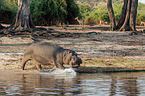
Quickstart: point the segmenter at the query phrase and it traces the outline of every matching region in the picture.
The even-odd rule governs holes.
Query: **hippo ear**
[[[70,51],[68,51],[68,54],[72,55],[72,52]]]

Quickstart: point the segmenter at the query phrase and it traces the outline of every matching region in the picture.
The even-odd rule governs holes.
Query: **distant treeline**
[[[100,20],[101,22],[101,24],[109,24],[109,18],[106,4],[106,0],[30,0],[30,4],[31,10],[32,19],[35,25],[47,25],[45,26],[52,25],[58,25],[61,23],[77,24],[77,22],[74,18],[79,17],[79,19],[83,19],[85,20],[85,24],[100,24]],[[8,23],[8,24],[12,23],[13,20],[16,15],[17,11],[17,5],[18,7],[17,1],[19,0],[1,0],[0,3],[0,23]],[[141,25],[141,21],[145,22],[145,11],[144,13],[145,8],[145,4],[139,3],[138,4],[137,23],[137,25]],[[113,5],[116,21],[118,21],[121,11],[123,4],[122,0],[113,0]]]
[[[107,6],[106,2],[103,0],[83,0],[85,2],[79,2],[77,3],[79,7],[80,11],[80,12],[82,16],[85,20],[85,24],[100,24],[100,20],[102,24],[109,24],[109,17],[108,13]],[[137,15],[136,24],[138,25],[142,25],[141,21],[145,22],[145,4],[139,2],[138,4]],[[123,0],[112,0],[113,2],[113,7],[116,21],[116,24],[119,19],[121,12],[123,4]],[[80,0],[78,0],[80,1],[82,0]],[[98,2],[99,1],[101,2]]]

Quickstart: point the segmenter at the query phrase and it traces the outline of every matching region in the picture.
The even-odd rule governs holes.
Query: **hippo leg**
[[[56,69],[58,68],[55,66],[53,68],[48,71],[51,72]],[[65,69],[61,64],[61,68],[59,65],[59,68],[64,70]]]
[[[51,72],[55,69],[56,69],[55,65],[53,68],[48,71]]]
[[[55,60],[53,64],[55,66],[53,68],[48,71],[51,72],[56,69],[59,68],[64,70],[65,69],[63,65],[55,62]]]
[[[59,68],[57,63],[55,58],[53,63],[54,67],[55,68]]]
[[[59,64],[59,68],[64,70],[65,69],[63,65],[61,64]]]
[[[54,65],[56,66],[53,67],[63,69],[64,70],[65,69],[63,65],[64,64],[60,64],[59,61],[54,61]]]
[[[36,66],[37,68],[40,72],[43,71],[41,65],[41,63],[34,61],[36,62]]]

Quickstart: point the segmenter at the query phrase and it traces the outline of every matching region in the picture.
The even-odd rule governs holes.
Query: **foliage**
[[[99,2],[97,8],[91,8],[88,4],[84,3],[78,3],[79,5],[79,7],[81,11],[80,13],[82,13],[85,18],[85,24],[99,24],[100,20],[103,21],[109,21],[108,11],[107,10],[106,6],[104,2],[100,2],[100,4]],[[81,6],[84,5],[86,6]]]
[[[108,13],[106,6],[106,2],[98,2],[97,5],[97,7],[96,8],[92,8],[90,7],[91,10],[87,11],[86,11],[88,7],[86,6],[90,6],[90,3],[85,3],[91,0],[86,0],[86,2],[82,3],[79,2],[78,5],[80,9],[80,13],[85,17],[85,23],[88,24],[99,24],[100,22],[100,20],[105,22],[109,22],[109,18]],[[139,2],[138,5],[138,9],[137,18],[136,20],[138,25],[140,25],[140,22],[143,21],[145,22],[145,11],[144,13],[145,8],[145,4],[143,4]],[[120,16],[123,4],[121,0],[115,0],[113,4],[113,7],[116,21],[118,21]],[[95,0],[96,2],[98,1],[97,0]],[[83,5],[85,6],[82,6]]]
[[[124,3],[119,2],[115,2],[117,3],[114,3],[113,8],[115,16],[116,21],[118,21],[120,16],[123,4]]]
[[[92,16],[90,17],[95,17],[94,20],[94,22],[95,20],[97,25],[98,23],[99,25],[100,21],[105,21],[103,22],[108,21],[109,21],[109,18],[108,11],[100,6],[97,6],[99,7],[95,9],[91,12],[90,16],[87,16],[89,17]]]
[[[1,3],[1,8],[0,9],[6,10],[11,12],[15,14],[16,14],[18,5],[17,1],[19,0],[2,0],[0,1]]]
[[[81,15],[79,15],[83,17],[89,15],[89,13],[91,10],[91,9],[90,5],[84,2],[84,3],[79,2],[78,4],[80,11]]]
[[[66,2],[63,0],[31,0],[31,13],[33,18],[32,18],[35,24],[37,23],[39,25],[43,25],[41,24],[46,25],[51,25],[55,24],[61,20],[63,20],[66,16],[67,15],[66,8]]]
[[[78,9],[77,4],[75,4],[74,0],[30,0],[30,5],[32,18],[35,25],[54,25],[54,24],[56,25],[60,23],[64,22],[66,22],[64,21],[68,19],[66,18],[71,16],[73,20],[71,21],[75,20],[73,19],[79,15],[79,7]],[[18,0],[2,0],[1,4],[0,5],[3,7],[0,7],[0,11],[1,10],[5,11],[0,15],[4,15],[5,12],[5,15],[7,11],[11,14],[13,14],[11,19],[16,15],[17,11],[17,4]],[[7,19],[9,19],[8,17]],[[11,23],[10,21],[9,23]]]
[[[75,2],[74,0],[65,0],[67,5],[67,18],[65,19],[65,23],[69,22],[69,24],[73,24],[76,23],[74,18],[79,16],[80,15],[80,11],[78,6]]]
[[[17,7],[18,3],[17,5],[17,0],[0,0],[0,15],[1,19],[0,17],[0,22],[8,23],[12,22],[13,19],[17,12]]]
[[[75,22],[75,17],[79,17],[79,19],[85,19],[85,23],[88,24],[99,24],[101,20],[105,22],[109,22],[109,18],[108,13],[106,6],[106,1],[104,0],[83,0],[85,2],[81,3],[82,0],[35,0],[30,0],[31,12],[32,18],[35,25],[56,25],[63,22],[68,22],[72,24],[76,23]],[[3,23],[12,23],[12,21],[16,15],[17,11],[17,1],[19,0],[0,0],[0,22]],[[113,4],[114,12],[116,21],[118,21],[120,16],[123,4],[121,1],[122,0],[112,0],[114,1]],[[145,4],[139,3],[138,4],[137,23],[139,26],[140,24],[140,22],[143,21],[145,22],[145,11],[144,13],[145,8]],[[93,4],[96,4],[96,6],[93,6]],[[75,3],[76,1],[77,3],[77,4]]]
[[[137,19],[137,24],[140,25],[142,24],[140,23],[141,21],[145,22],[145,4],[139,2],[138,4],[138,8]]]

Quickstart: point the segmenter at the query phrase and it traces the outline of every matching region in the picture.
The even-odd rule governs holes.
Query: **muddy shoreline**
[[[78,55],[83,59],[83,63],[82,66],[85,67],[110,67],[119,68],[117,67],[126,68],[130,68],[140,70],[145,70],[145,41],[145,35],[143,34],[135,35],[131,35],[130,36],[128,32],[109,31],[105,31],[101,30],[97,27],[91,27],[87,27],[83,30],[78,30],[81,28],[77,26],[73,27],[71,27],[67,28],[67,30],[60,27],[54,28],[54,30],[59,31],[59,34],[54,32],[55,34],[48,36],[40,36],[36,38],[43,41],[49,42],[60,45],[61,46],[65,48],[70,49],[77,51]],[[16,36],[11,36],[9,37],[5,36],[1,36],[0,39],[0,69],[1,71],[10,70],[24,72],[38,72],[35,66],[34,62],[29,62],[26,67],[27,70],[22,71],[20,68],[23,56],[24,51],[26,50],[29,45],[33,43],[33,41],[28,34],[27,36],[21,35],[14,35]],[[138,27],[138,30],[141,30],[142,27]],[[69,36],[67,32],[71,32],[69,34]],[[62,35],[63,32],[63,37]],[[80,33],[82,34],[77,34]]]

